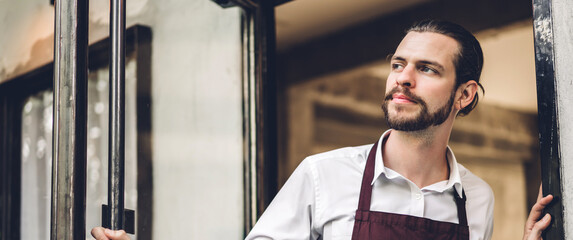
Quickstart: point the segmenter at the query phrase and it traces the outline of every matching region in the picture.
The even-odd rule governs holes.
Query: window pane
[[[22,112],[22,163],[21,180],[22,184],[21,199],[21,240],[49,239],[50,229],[52,142],[53,90],[45,90],[27,99]],[[86,238],[91,239],[90,230],[96,226],[101,226],[101,210],[102,204],[107,204],[108,144],[109,87],[108,82],[109,77],[107,67],[90,71],[88,82],[87,171],[86,230]],[[134,59],[128,59],[126,66],[126,109],[125,192],[125,208],[132,209],[137,209],[137,194],[136,137],[136,128],[135,63]],[[140,211],[136,214],[145,214]],[[137,238],[132,236],[133,240]]]
[[[21,193],[21,239],[25,240],[30,239],[49,239],[50,227],[51,178],[52,146],[52,91],[43,91],[27,99],[22,113],[22,132]]]
[[[87,146],[87,180],[86,223],[86,235],[88,239],[92,239],[89,233],[93,227],[101,226],[101,212],[102,204],[107,204],[108,149],[109,101],[109,70],[108,67],[90,71],[88,78],[88,125],[87,129],[88,133]],[[125,130],[125,208],[135,210],[137,209],[137,181],[136,142],[137,138],[136,119],[135,60],[132,58],[127,60],[125,72],[126,72],[126,90],[125,97],[126,103],[125,110],[126,123]],[[142,212],[136,211],[136,214],[145,214]],[[135,240],[137,236],[132,236],[131,239]]]

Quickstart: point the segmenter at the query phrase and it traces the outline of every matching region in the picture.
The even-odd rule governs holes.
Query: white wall
[[[153,239],[240,239],[243,235],[243,197],[241,77],[241,17],[239,8],[223,9],[209,0],[167,0],[161,1],[139,0],[127,0],[127,25],[140,24],[150,26],[153,32],[152,69],[153,177],[154,184],[153,211]],[[48,0],[28,0],[22,1],[0,0],[0,47],[0,82],[51,61],[53,52],[53,9]],[[90,43],[108,36],[108,1],[90,1]]]
[[[7,78],[39,66],[53,60],[53,42],[54,20],[54,8],[49,5],[49,1],[39,0],[11,1],[13,0],[0,0],[0,83]]]
[[[573,17],[571,10],[573,3],[567,0],[557,0],[552,1],[553,33],[553,38],[555,58],[555,76],[557,80],[556,92],[556,107],[558,107],[557,118],[559,135],[561,162],[560,171],[561,177],[562,201],[564,209],[564,231],[565,239],[571,239],[573,235],[573,194],[572,190],[573,184],[573,152],[571,146],[573,142],[573,129],[571,124],[573,117],[573,97],[570,92],[573,84],[573,68],[571,67],[573,63],[573,45],[571,40],[573,37],[573,28],[571,24]]]

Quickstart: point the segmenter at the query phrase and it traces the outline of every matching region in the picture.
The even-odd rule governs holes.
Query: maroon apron
[[[363,177],[358,207],[355,218],[352,240],[397,239],[411,240],[422,239],[444,239],[469,240],[469,226],[468,228],[465,206],[465,192],[462,199],[454,190],[454,197],[458,212],[459,224],[439,221],[418,217],[400,214],[370,211],[370,207],[372,191],[372,183],[374,172],[375,159],[377,147],[377,142],[371,150],[368,157]]]

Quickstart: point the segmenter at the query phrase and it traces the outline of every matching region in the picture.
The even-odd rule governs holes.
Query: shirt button
[[[420,200],[422,197],[422,195],[418,193],[416,194],[415,195],[416,200]]]

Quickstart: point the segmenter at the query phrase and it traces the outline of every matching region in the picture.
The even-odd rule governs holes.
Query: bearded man
[[[492,235],[494,198],[492,190],[485,182],[458,163],[448,143],[456,116],[469,114],[478,103],[478,89],[483,89],[479,81],[483,63],[483,54],[479,43],[472,34],[457,24],[442,21],[426,20],[413,25],[402,40],[390,60],[391,71],[386,82],[386,92],[382,106],[387,124],[391,129],[384,132],[375,144],[344,148],[307,157],[296,169],[245,239],[301,240],[318,239],[327,240],[414,239],[446,239],[475,240],[490,239]],[[552,200],[549,196],[538,200],[531,213],[525,228],[524,239],[540,239],[540,233],[551,223],[548,215],[538,221],[544,207]],[[98,227],[91,232],[99,239],[128,239],[124,232],[111,231]]]
[[[478,89],[483,89],[479,81],[483,63],[483,54],[479,43],[472,34],[459,25],[445,21],[427,20],[415,24],[409,29],[390,60],[391,71],[386,81],[386,93],[382,106],[387,124],[391,129],[384,132],[375,144],[344,148],[308,157],[297,168],[261,217],[246,239],[351,239],[355,240],[380,239],[490,239],[492,235],[494,198],[492,190],[485,182],[458,163],[448,143],[455,119],[471,112],[478,102]],[[525,237],[535,239],[548,224],[547,219],[538,222],[530,217]],[[538,203],[534,217],[540,217],[543,206]]]

